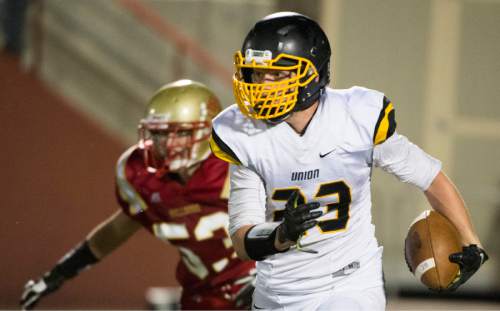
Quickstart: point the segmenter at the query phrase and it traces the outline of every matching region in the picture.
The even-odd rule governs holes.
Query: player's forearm
[[[248,225],[240,228],[232,235],[231,234],[231,238],[233,245],[233,246],[239,258],[243,260],[250,260],[250,259],[245,249],[245,237],[247,232],[252,226],[253,225]]]
[[[454,224],[461,236],[463,246],[473,244],[481,245],[478,237],[473,227],[470,216],[463,200],[460,194],[450,179],[441,171],[435,178],[429,188],[425,192],[426,197],[433,208],[450,220],[450,222]]]
[[[249,229],[253,227],[253,225],[248,225],[243,227],[242,227],[235,232],[231,237],[233,244],[233,246],[239,258],[245,260],[251,260],[246,251],[245,244],[245,237]],[[274,241],[274,247],[279,251],[284,251],[290,248],[293,243],[288,241],[283,243],[278,240],[277,235]]]
[[[95,228],[87,237],[84,241],[80,243],[74,248],[64,255],[54,267],[44,275],[44,282],[48,284],[54,288],[58,288],[64,281],[73,277],[83,270],[97,263],[101,259],[129,238],[137,230],[136,225],[127,215],[119,211]]]
[[[92,252],[98,259],[102,259],[128,240],[140,228],[140,224],[135,221],[121,211],[118,211],[105,221],[92,230],[89,234],[86,239]]]
[[[288,240],[281,242],[278,236],[278,231],[280,228],[279,223],[262,223],[257,225],[246,225],[240,228],[231,236],[233,243],[233,245],[239,258],[245,260],[254,260],[258,261],[263,260],[269,256],[278,253],[285,252],[290,249],[290,247],[296,243]]]
[[[57,290],[65,281],[74,277],[84,270],[99,262],[99,260],[119,245],[123,243],[131,234],[137,230],[134,224],[128,221],[123,213],[119,212],[114,215],[91,232],[86,239],[68,252],[58,261],[56,265],[36,281],[29,281],[25,287],[21,300],[22,308],[32,308],[41,297]]]

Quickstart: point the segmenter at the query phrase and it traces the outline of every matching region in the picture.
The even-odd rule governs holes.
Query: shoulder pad
[[[395,113],[393,105],[389,99],[382,93],[378,91],[356,86],[348,90],[347,94],[348,98],[348,102],[347,105],[350,112],[351,116],[362,129],[366,140],[371,142],[374,145],[380,144],[390,137],[394,133],[396,128]]]
[[[122,154],[118,160],[115,169],[115,176],[117,188],[117,193],[123,202],[127,203],[129,210],[124,212],[134,215],[143,211],[147,209],[147,205],[139,194],[129,180],[127,176],[127,165],[129,161],[138,150],[138,145],[133,145]]]
[[[248,165],[246,145],[248,142],[248,138],[260,132],[267,127],[263,122],[245,117],[240,111],[237,105],[234,104],[221,112],[217,117],[213,119],[212,126],[212,134],[210,140],[210,145],[213,153],[219,158],[227,162],[238,165]]]

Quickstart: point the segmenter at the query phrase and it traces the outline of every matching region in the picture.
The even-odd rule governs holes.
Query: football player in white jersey
[[[331,51],[327,37],[318,24],[306,16],[291,12],[280,12],[268,16],[257,22],[245,38],[241,51],[237,51],[235,57],[234,93],[237,104],[227,108],[214,119],[210,147],[218,157],[231,163],[230,224],[229,230],[236,250],[241,258],[257,259],[257,278],[253,301],[253,309],[306,310],[383,310],[385,306],[382,270],[382,249],[375,238],[371,215],[371,170],[375,166],[393,174],[402,181],[413,184],[421,189],[434,209],[449,219],[461,233],[463,251],[449,258],[460,265],[461,275],[449,289],[455,289],[472,275],[487,258],[471,222],[461,196],[447,176],[441,170],[441,163],[397,133],[394,108],[390,100],[380,92],[360,87],[341,90],[328,88]]]

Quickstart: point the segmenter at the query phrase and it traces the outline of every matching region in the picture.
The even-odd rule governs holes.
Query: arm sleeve
[[[259,224],[265,222],[265,208],[266,196],[263,182],[258,174],[253,171],[252,170],[241,165],[236,165],[230,164],[230,173],[231,187],[229,201],[229,232],[231,236],[242,226]]]
[[[441,162],[426,153],[417,146],[409,141],[405,136],[396,133],[384,142],[374,147],[373,160],[374,165],[381,168],[385,171],[395,175],[400,181],[414,185],[423,191],[427,190],[430,185],[441,169]]]

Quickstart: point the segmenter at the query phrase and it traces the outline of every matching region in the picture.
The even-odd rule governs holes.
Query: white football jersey
[[[398,172],[404,171],[409,182],[414,182],[423,188],[427,187],[440,169],[440,163],[422,152],[414,157],[419,168],[413,171],[426,172],[416,177],[417,181],[408,176],[408,166],[398,167],[403,161],[394,161],[394,157],[387,163],[382,159],[374,159],[375,146],[382,144],[394,134],[396,125],[392,103],[380,92],[359,87],[354,87],[346,90],[326,89],[315,114],[303,135],[299,135],[285,122],[274,125],[244,117],[236,105],[228,107],[214,119],[211,146],[214,153],[221,158],[238,166],[233,169],[231,194],[229,210],[231,216],[230,227],[231,234],[243,225],[281,221],[287,199],[294,190],[300,190],[299,202],[319,201],[324,214],[319,218],[316,226],[308,230],[300,242],[306,248],[316,250],[316,254],[301,252],[295,249],[273,255],[258,263],[258,281],[268,288],[282,292],[297,290],[314,291],[318,283],[306,281],[330,275],[354,261],[373,256],[378,250],[371,213],[371,195],[370,191],[372,166],[374,162],[398,176]],[[256,179],[264,187],[266,196],[265,205],[250,199],[245,204],[246,192],[236,193],[240,189],[259,190],[255,183]],[[419,150],[416,146],[403,142],[404,147],[410,145]],[[379,156],[392,152],[378,152]],[[248,198],[258,197],[249,193]],[[249,176],[246,180],[240,176]],[[402,140],[396,139],[400,145]]]

